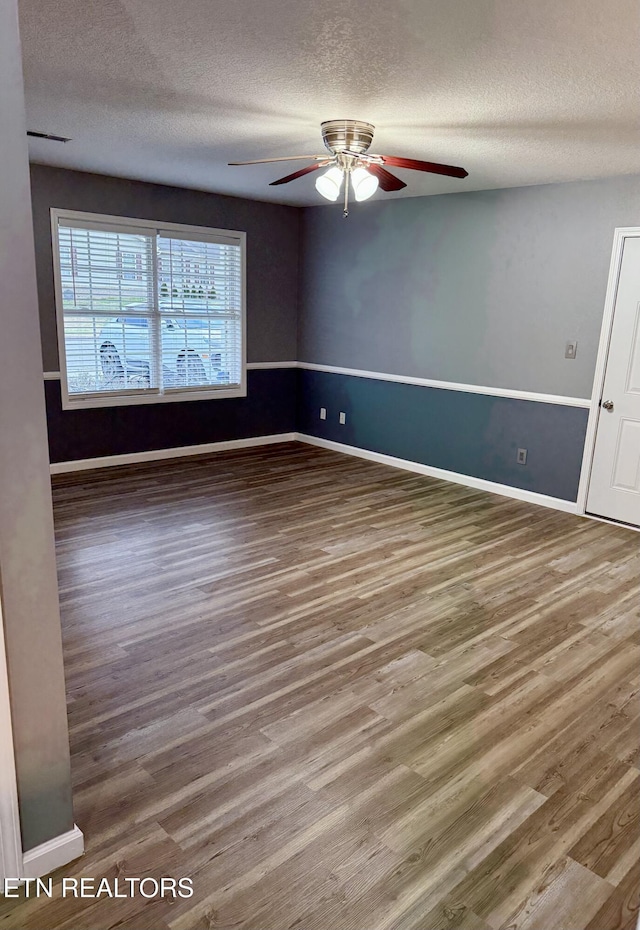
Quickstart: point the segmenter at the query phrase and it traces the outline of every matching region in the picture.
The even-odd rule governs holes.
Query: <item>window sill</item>
[[[88,395],[80,396],[67,395],[63,389],[62,398],[62,409],[67,410],[78,410],[94,408],[106,408],[152,404],[160,404],[176,402],[186,402],[247,397],[246,382],[241,385],[237,385],[226,388],[203,390],[173,391],[164,393],[116,394],[109,396]]]

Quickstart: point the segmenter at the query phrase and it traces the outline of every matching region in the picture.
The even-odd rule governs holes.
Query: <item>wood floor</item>
[[[0,927],[45,930],[225,930],[632,930],[637,919],[640,877],[640,537],[633,532],[297,444],[56,478],[55,506],[77,821],[86,836],[86,857],[56,875],[190,877],[195,890],[190,900],[35,899],[1,904]]]

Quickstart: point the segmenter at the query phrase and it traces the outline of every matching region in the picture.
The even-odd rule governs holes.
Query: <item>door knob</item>
[[[602,408],[608,411],[613,411],[614,407],[614,402],[610,400],[607,400],[602,402]]]

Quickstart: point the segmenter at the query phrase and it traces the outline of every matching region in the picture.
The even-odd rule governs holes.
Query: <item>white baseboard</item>
[[[51,464],[50,469],[52,475],[91,469],[139,463],[268,445],[276,443],[299,441],[334,451],[451,482],[574,514],[579,512],[576,503],[546,495],[470,476],[329,440],[295,432],[286,433],[173,448],[56,463]]]
[[[108,456],[54,463],[50,464],[50,473],[54,475],[84,470],[147,462],[182,457],[261,446],[278,443],[294,441],[297,433],[287,433],[216,442],[126,454],[119,454]]]
[[[572,502],[539,493],[510,486],[418,463],[388,455],[305,434],[297,433],[294,437],[299,441],[323,448],[409,471],[426,476],[464,485],[473,488],[578,515],[577,503]]]
[[[73,829],[50,840],[26,852],[23,856],[23,865],[21,878],[39,878],[80,857],[84,851],[84,839],[82,831],[75,825]]]

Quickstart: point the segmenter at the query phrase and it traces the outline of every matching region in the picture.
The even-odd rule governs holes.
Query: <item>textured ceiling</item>
[[[31,140],[32,161],[294,204],[319,203],[313,175],[274,189],[267,182],[299,168],[301,163],[248,167],[227,167],[227,161],[323,151],[319,128],[322,119],[363,118],[377,126],[372,151],[463,165],[470,173],[464,182],[398,170],[409,186],[401,193],[376,197],[411,196],[640,172],[640,5],[637,0],[179,0],[20,0],[29,129],[72,137],[67,145]]]

